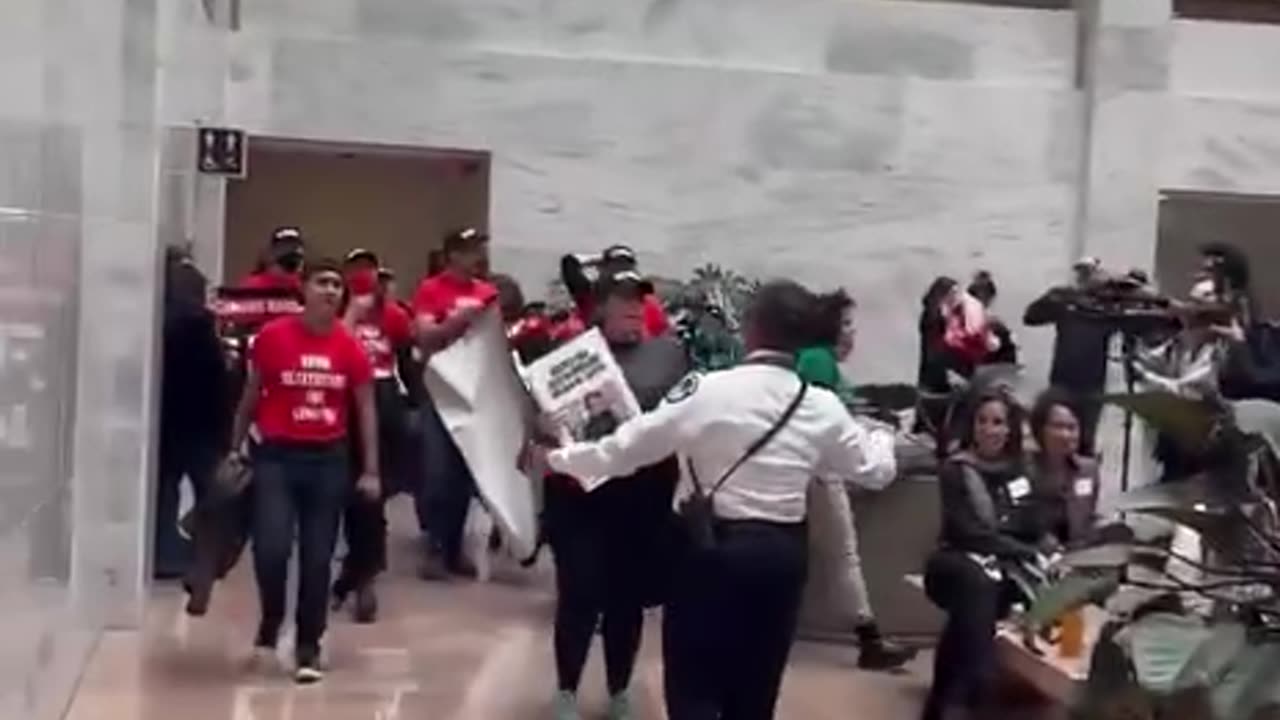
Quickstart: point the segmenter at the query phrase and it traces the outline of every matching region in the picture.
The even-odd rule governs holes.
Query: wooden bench
[[[1058,646],[1038,638],[1033,641],[1037,652],[1028,649],[1020,632],[1011,626],[1001,626],[997,632],[997,657],[1002,672],[1017,678],[1037,691],[1046,698],[1060,705],[1071,705],[1087,679],[1093,646],[1106,619],[1106,612],[1094,606],[1087,606],[1082,610],[1084,622],[1084,648],[1078,657],[1068,658],[1061,656]]]
[[[1027,647],[1021,634],[1013,624],[1002,624],[997,630],[997,658],[1002,675],[1018,680],[1057,705],[1067,706],[1071,704],[1087,679],[1092,648],[1106,619],[1106,612],[1094,606],[1087,606],[1082,611],[1084,618],[1084,639],[1083,650],[1079,657],[1069,658],[1061,656],[1058,646],[1038,638],[1033,641],[1037,652]],[[905,575],[902,581],[923,592],[923,578],[919,575]]]

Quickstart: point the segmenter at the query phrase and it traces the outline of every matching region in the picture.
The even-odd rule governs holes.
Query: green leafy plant
[[[1184,451],[1202,459],[1203,473],[1126,492],[1116,507],[1124,520],[1100,532],[1101,541],[1067,555],[1058,565],[1056,578],[1040,587],[1021,620],[1026,634],[1040,633],[1066,612],[1088,604],[1105,607],[1108,618],[1092,651],[1090,671],[1074,710],[1080,720],[1144,719],[1209,720],[1260,720],[1280,717],[1280,527],[1277,521],[1277,470],[1280,458],[1280,405],[1262,400],[1233,403],[1194,402],[1158,392],[1108,397],[1110,402],[1133,412]],[[1170,539],[1180,527],[1196,531],[1203,552],[1190,558]]]
[[[714,370],[732,366],[742,358],[743,350],[740,335],[743,312],[760,283],[714,264],[708,264],[695,269],[690,280],[655,279],[655,286],[675,326],[677,335],[688,352],[695,368],[702,370]]]

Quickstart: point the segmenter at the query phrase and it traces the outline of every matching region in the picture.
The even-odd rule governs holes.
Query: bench
[[[1003,676],[1017,679],[1057,705],[1070,706],[1087,678],[1092,648],[1106,619],[1105,611],[1095,606],[1086,606],[1082,611],[1084,623],[1084,637],[1083,650],[1079,657],[1070,658],[1062,657],[1057,646],[1037,637],[1034,641],[1036,652],[1028,648],[1019,630],[1009,622],[997,628],[997,660]],[[902,581],[923,592],[923,578],[919,575],[905,575]]]

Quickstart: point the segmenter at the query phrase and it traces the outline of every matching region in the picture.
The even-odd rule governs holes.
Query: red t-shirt
[[[354,325],[353,334],[363,348],[370,361],[375,379],[394,379],[396,367],[395,349],[411,343],[411,323],[408,313],[394,302],[386,301],[373,311],[373,317],[359,321]]]
[[[666,334],[670,329],[670,323],[662,304],[654,294],[646,294],[644,298],[643,315],[644,333],[646,338],[659,337]],[[595,297],[587,296],[578,300],[579,319],[585,326],[590,324],[595,308]]]
[[[413,299],[413,310],[419,315],[427,315],[437,322],[442,322],[460,307],[468,305],[483,306],[497,299],[498,293],[496,286],[483,280],[462,278],[448,271],[445,271],[423,280],[417,289]]]
[[[333,442],[346,438],[348,409],[354,389],[369,383],[373,374],[370,361],[358,342],[340,322],[328,333],[320,336],[307,329],[301,318],[296,316],[276,319],[266,324],[255,338],[250,354],[250,359],[261,378],[262,388],[256,411],[255,422],[264,439],[289,442]]]
[[[242,282],[240,287],[245,289],[268,290],[281,289],[301,292],[302,284],[300,276],[296,274],[285,274],[267,270],[248,275]]]

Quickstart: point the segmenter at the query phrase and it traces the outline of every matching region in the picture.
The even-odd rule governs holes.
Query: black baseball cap
[[[303,237],[300,228],[293,226],[277,227],[273,232],[271,238],[271,242],[272,246],[288,245],[291,246],[299,246],[304,245]]]
[[[615,295],[642,296],[654,293],[654,284],[635,271],[625,270],[601,277],[596,281],[596,296],[602,299]]]
[[[442,248],[445,253],[450,253],[455,251],[477,246],[489,241],[489,235],[473,227],[467,227],[449,232],[443,239]]]
[[[376,253],[371,250],[364,248],[356,248],[348,252],[344,259],[344,264],[352,264],[359,261],[367,261],[376,266],[380,265],[379,259]]]
[[[637,257],[635,251],[628,246],[620,244],[615,244],[607,248],[602,252],[601,257],[604,262],[616,262],[623,261],[633,263],[637,263]]]

